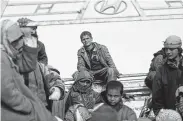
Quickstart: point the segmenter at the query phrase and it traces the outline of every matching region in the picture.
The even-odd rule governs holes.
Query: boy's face
[[[120,89],[108,89],[107,94],[107,99],[110,104],[111,105],[113,106],[116,105],[119,101],[120,103],[121,97]]]

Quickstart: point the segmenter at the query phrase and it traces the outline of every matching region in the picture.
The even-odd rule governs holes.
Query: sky
[[[65,78],[69,78],[77,69],[77,53],[78,49],[82,46],[80,39],[80,35],[82,31],[86,31],[86,30],[91,32],[93,36],[93,41],[107,46],[115,64],[120,73],[124,74],[141,73],[147,73],[150,66],[151,60],[153,58],[153,54],[159,50],[163,47],[163,42],[168,36],[173,35],[177,35],[183,39],[183,19],[173,19],[171,20],[164,20],[142,21],[121,22],[105,23],[81,24],[63,25],[39,26],[37,30],[38,32],[39,40],[43,42],[46,48],[46,52],[48,56],[48,63],[58,69],[61,73],[61,77]],[[125,13],[120,16],[131,15],[137,15],[129,12],[133,9],[127,9],[128,13]],[[83,17],[90,17],[87,15],[95,16],[94,11],[93,14],[90,8],[88,11],[91,14],[87,14]],[[30,19],[37,21],[43,19],[35,17]],[[18,13],[23,10],[13,9]],[[56,19],[52,17],[43,18],[46,19]],[[10,18],[9,19],[15,20],[18,18]],[[14,10],[8,10],[12,12]],[[152,7],[150,3],[149,5]],[[149,14],[148,12],[145,14]]]

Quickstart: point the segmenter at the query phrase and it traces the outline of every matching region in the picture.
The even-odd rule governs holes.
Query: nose
[[[113,95],[111,98],[112,101],[115,99]]]
[[[169,49],[167,49],[167,54],[170,54],[171,52],[171,50]]]

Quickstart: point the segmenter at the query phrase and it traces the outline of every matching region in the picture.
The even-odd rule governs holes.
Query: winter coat
[[[145,82],[146,86],[150,88],[152,91],[152,83],[155,77],[156,72],[158,68],[164,64],[166,59],[165,60],[165,55],[163,49],[159,51],[154,54],[154,57],[151,62],[149,71],[147,77],[145,78]]]
[[[24,79],[23,79],[22,75],[20,75],[18,68],[14,63],[9,55],[5,52],[1,50],[1,120],[4,121],[57,121],[56,118],[53,117],[50,112],[48,112],[44,105],[39,101],[38,97],[33,94],[30,90],[24,83]]]
[[[116,68],[116,67],[110,54],[106,46],[99,44],[95,42],[92,43],[95,45],[95,49],[92,51],[97,51],[97,53],[98,53],[101,64],[105,67]],[[91,70],[91,64],[86,51],[84,47],[83,47],[79,49],[78,52],[78,60],[77,67],[78,71],[85,70]]]
[[[47,69],[49,68],[45,65],[41,63],[37,63],[36,69],[33,71],[29,73],[25,74],[24,73],[24,78],[26,81],[27,85],[32,92],[39,97],[39,98],[45,105],[46,106],[50,103],[48,99],[49,95],[51,94],[50,89],[53,87],[59,87],[59,88],[63,94],[61,98],[62,100],[64,96],[64,93],[65,89],[64,84],[59,75],[54,75],[56,74],[52,73],[53,72]]]
[[[175,94],[176,90],[179,86],[183,84],[183,65],[182,60],[181,60],[178,68],[173,68],[171,67],[166,63],[158,69],[156,73],[155,80],[153,81],[152,98],[152,104],[154,112],[157,115],[160,109],[164,108],[165,109],[171,109],[175,110],[176,98]]]
[[[46,53],[45,46],[41,41],[38,41],[38,62],[42,63],[46,65],[48,64],[48,58]]]

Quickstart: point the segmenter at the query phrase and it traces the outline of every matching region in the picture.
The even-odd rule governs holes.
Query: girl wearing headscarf
[[[39,100],[37,96],[33,95],[33,93],[25,86],[23,76],[19,73],[29,72],[35,69],[36,65],[37,51],[37,41],[35,40],[24,40],[22,37],[22,33],[20,30],[19,26],[15,23],[9,20],[3,20],[1,24],[1,117],[2,121],[56,121],[60,121],[60,119],[58,119],[51,115],[44,106]]]
[[[95,104],[99,102],[100,102],[100,98],[99,94],[92,89],[92,85],[93,79],[91,75],[86,71],[80,71],[76,80],[71,88],[69,93],[68,96],[66,103],[66,108],[65,106],[66,111],[65,120],[68,121],[85,121],[91,118],[91,114],[89,110],[91,110],[93,109]]]

